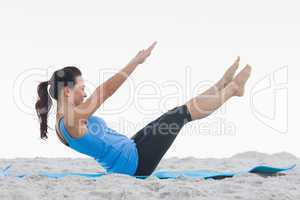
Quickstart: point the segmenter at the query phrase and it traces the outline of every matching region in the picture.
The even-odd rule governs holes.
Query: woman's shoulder
[[[88,130],[86,126],[87,122],[87,120],[81,120],[70,122],[70,119],[65,119],[67,118],[63,115],[57,115],[57,119],[56,123],[58,126],[59,130],[63,131],[61,128],[66,130],[70,138],[70,135],[72,139],[77,139],[83,136],[87,131]]]
[[[63,117],[61,117],[57,118],[57,120],[55,126],[56,133],[60,141],[64,144],[68,146],[69,146],[69,145],[64,138],[64,137],[60,130],[60,124],[59,123],[62,118]]]
[[[105,120],[101,117],[94,115],[93,115],[89,117],[88,120],[89,123],[101,123],[105,125],[106,125],[106,124]]]

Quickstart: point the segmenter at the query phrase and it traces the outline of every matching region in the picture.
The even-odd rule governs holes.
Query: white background
[[[185,126],[165,157],[175,156],[182,157],[192,156],[197,157],[223,157],[246,151],[258,151],[266,153],[274,153],[284,151],[300,156],[298,122],[299,83],[300,15],[297,1],[129,1],[29,1],[0,1],[0,55],[1,77],[1,125],[0,158],[29,157],[85,157],[60,143],[53,130],[49,130],[49,138],[46,142],[39,138],[39,123],[33,106],[37,98],[36,87],[39,81],[44,81],[49,79],[53,71],[68,65],[74,65],[81,69],[89,94],[104,80],[100,75],[101,71],[108,68],[118,71],[140,50],[156,40],[158,43],[151,56],[133,72],[130,78],[95,114],[105,119],[108,125],[122,133],[131,136],[145,125],[173,107],[183,103],[203,90],[203,81],[216,82],[239,54],[241,58],[241,67],[248,63],[253,67],[253,73],[246,87],[245,97],[231,99],[217,112],[209,118],[193,122]],[[49,126],[54,127],[55,108],[49,118]],[[153,94],[144,100],[138,96],[142,93]],[[181,86],[180,91],[173,87],[175,82]],[[149,114],[141,109],[151,109]],[[171,82],[171,86],[166,86],[166,82]]]

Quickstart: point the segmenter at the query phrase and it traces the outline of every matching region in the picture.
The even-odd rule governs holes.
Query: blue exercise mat
[[[95,178],[100,177],[107,174],[108,173],[73,173],[69,172],[61,173],[57,173],[41,172],[43,173],[39,173],[39,175],[44,176],[46,176],[50,178],[62,178],[66,176],[81,176],[89,178]]]
[[[210,178],[219,179],[228,177],[232,177],[236,174],[229,172],[214,172],[201,170],[193,171],[188,170],[184,171],[171,171],[163,170],[165,171],[159,170],[161,171],[157,171],[152,174],[154,176],[161,179],[174,179],[180,177],[200,178],[208,179]]]
[[[8,176],[8,169],[12,166],[10,164],[8,165],[2,169],[0,171],[0,177]]]
[[[247,173],[253,173],[265,175],[272,175],[281,172],[287,171],[292,169],[296,167],[296,165],[292,165],[285,168],[277,168],[269,166],[260,165],[245,171],[235,173],[231,172],[220,172],[200,171],[194,171],[190,170],[180,171],[173,171],[163,170],[157,171],[152,174],[153,175],[161,179],[172,179],[180,177],[201,178],[207,179],[211,178],[216,179],[230,177],[232,177],[238,174]]]
[[[249,169],[249,173],[253,173],[268,174],[273,174],[292,169],[296,167],[296,164],[290,166],[289,167],[283,168],[277,168],[269,166],[259,166],[255,167],[250,170]]]
[[[232,177],[238,174],[247,173],[254,173],[264,175],[273,175],[277,173],[287,171],[292,169],[296,167],[296,164],[283,168],[276,168],[271,166],[267,166],[261,165],[255,167],[248,170],[235,173],[231,172],[214,172],[203,170],[192,170],[176,171],[164,170],[160,170],[153,172],[151,176],[154,176],[160,179],[174,179],[180,177],[198,178],[207,179],[220,179],[225,178]],[[42,172],[37,175],[53,178],[62,178],[68,176],[79,176],[93,179],[109,174],[107,173],[82,173],[66,172],[58,173],[46,172]],[[12,165],[7,165],[4,169],[0,170],[0,176],[9,176],[8,170]],[[21,178],[31,174],[19,174],[14,177]],[[136,178],[145,179],[150,176],[135,176]]]

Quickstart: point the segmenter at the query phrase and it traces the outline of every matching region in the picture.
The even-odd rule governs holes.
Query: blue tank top
[[[87,125],[88,131],[84,135],[79,138],[71,137],[64,125],[64,121],[63,116],[59,121],[58,126],[69,146],[70,147],[78,152],[85,154],[95,159],[101,166],[105,168],[107,173],[119,173],[131,175],[135,175],[134,174],[137,168],[138,162],[138,155],[136,146],[135,142],[131,139],[124,135],[120,134],[114,130],[108,127],[106,123],[102,118],[95,116],[90,116],[87,120]]]

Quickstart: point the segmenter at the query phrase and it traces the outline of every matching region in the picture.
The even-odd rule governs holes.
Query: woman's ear
[[[69,87],[65,87],[63,88],[64,96],[70,97],[71,93],[71,89]]]

